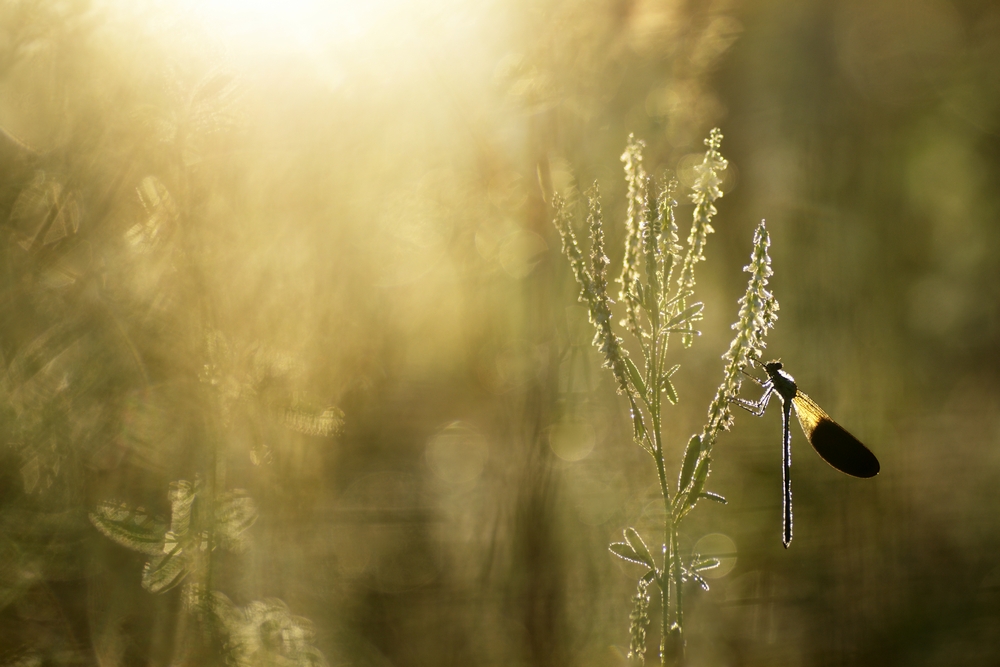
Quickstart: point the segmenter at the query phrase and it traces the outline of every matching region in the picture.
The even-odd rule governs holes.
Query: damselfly
[[[792,505],[790,476],[791,456],[790,412],[793,406],[803,432],[820,457],[836,469],[846,474],[861,478],[872,478],[880,472],[879,461],[870,450],[846,430],[830,418],[828,414],[810,398],[799,390],[792,376],[783,370],[781,361],[772,361],[762,365],[769,378],[763,381],[749,376],[764,389],[764,394],[756,403],[737,398],[736,403],[756,416],[762,416],[771,397],[776,393],[782,401],[783,523],[783,544],[787,548],[792,540]]]

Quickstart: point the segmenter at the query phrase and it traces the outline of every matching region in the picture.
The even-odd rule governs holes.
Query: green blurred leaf
[[[188,574],[188,559],[183,549],[178,546],[168,553],[162,553],[158,556],[151,559],[145,565],[142,576],[142,586],[151,593],[161,593],[177,585]]]
[[[184,480],[178,480],[170,483],[168,492],[168,496],[171,506],[170,532],[174,534],[176,540],[183,540],[189,532],[192,507],[201,486],[199,481],[191,482]]]
[[[297,399],[281,413],[282,421],[286,427],[305,435],[329,437],[336,434],[342,426],[344,415],[342,411],[335,407],[319,408],[304,400]]]
[[[105,501],[99,504],[94,512],[89,513],[90,522],[104,535],[124,547],[149,555],[162,555],[164,539],[167,529],[166,524],[139,509],[132,509],[126,504],[113,501]]]
[[[247,546],[247,540],[242,534],[256,522],[258,513],[255,503],[246,490],[236,489],[222,494],[216,505],[215,512],[215,537],[221,546],[231,551],[240,552],[245,550]]]

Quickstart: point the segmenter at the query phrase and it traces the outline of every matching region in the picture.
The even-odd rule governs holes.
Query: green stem
[[[661,571],[664,576],[660,577],[661,601],[661,639],[660,646],[661,664],[666,667],[667,663],[667,641],[670,624],[670,567],[671,561],[669,544],[670,538],[674,531],[669,490],[666,478],[661,429],[661,404],[659,388],[660,377],[658,372],[657,343],[655,337],[651,348],[650,368],[652,372],[652,383],[647,385],[652,387],[649,405],[654,443],[653,452],[665,510],[663,564]]]
[[[670,536],[673,532],[672,517],[663,461],[662,449],[656,448],[656,457],[658,474],[661,487],[661,492],[665,502],[665,517],[663,549],[663,563],[660,580],[661,594],[661,639],[660,646],[661,664],[666,667],[667,663],[667,640],[670,623],[670,583],[672,576],[670,569],[671,560],[670,541]],[[656,437],[659,442],[659,424],[656,422]]]
[[[664,653],[665,640],[669,626],[670,596],[669,553],[669,549],[663,548],[663,565],[661,569],[662,575],[660,579],[662,612],[661,617],[661,658]],[[667,510],[664,529],[664,547],[669,543],[665,539],[669,534],[672,527],[670,519],[669,502],[666,504]],[[658,460],[658,466],[661,488],[665,489],[665,476],[663,466]],[[664,489],[663,498],[667,497]],[[657,458],[662,460],[662,455]]]
[[[679,550],[678,535],[675,524],[671,526],[669,553],[673,572],[671,578],[675,587],[674,622],[670,628],[672,637],[669,648],[670,662],[676,665],[682,664],[684,655],[683,622],[683,575]]]

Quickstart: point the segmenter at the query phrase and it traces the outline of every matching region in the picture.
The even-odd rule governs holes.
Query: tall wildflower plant
[[[703,260],[708,235],[714,231],[711,222],[717,211],[713,203],[723,195],[719,187],[727,163],[720,153],[722,133],[716,128],[705,141],[707,148],[690,195],[695,207],[686,246],[681,245],[676,217],[676,179],[660,185],[655,201],[650,200],[652,185],[642,164],[643,143],[630,136],[623,158],[628,191],[624,261],[617,281],[625,318],[619,323],[636,339],[642,360],[633,360],[614,328],[607,276],[610,262],[606,254],[604,226],[597,184],[587,192],[590,247],[589,257],[581,248],[572,225],[574,213],[563,199],[554,197],[555,223],[580,290],[579,300],[587,305],[595,331],[594,342],[615,378],[618,392],[629,400],[634,439],[654,460],[665,510],[661,548],[652,551],[643,537],[632,526],[624,529],[624,541],[611,544],[610,551],[619,557],[647,568],[638,580],[630,619],[630,659],[641,664],[645,659],[650,587],[655,583],[661,603],[660,658],[662,666],[681,663],[684,650],[684,582],[694,582],[707,591],[708,585],[701,573],[719,566],[718,559],[681,551],[678,538],[680,524],[701,499],[725,503],[724,497],[705,489],[711,470],[712,448],[720,432],[729,428],[733,420],[730,405],[739,393],[743,368],[762,356],[766,333],[776,322],[778,303],[766,286],[771,275],[768,234],[763,220],[756,229],[750,264],[744,268],[750,277],[745,295],[740,299],[738,320],[732,327],[736,333],[724,357],[724,378],[709,406],[707,422],[701,432],[690,437],[673,484],[665,461],[662,435],[664,399],[674,405],[679,400],[671,379],[680,366],[668,362],[672,335],[686,348],[693,343],[695,323],[702,319],[703,303],[694,301],[696,265]]]

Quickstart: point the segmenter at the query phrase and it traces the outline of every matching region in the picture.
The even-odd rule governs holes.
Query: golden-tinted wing
[[[846,474],[863,478],[873,477],[879,473],[880,465],[874,454],[863,444],[829,417],[827,413],[805,394],[798,392],[792,400],[799,422],[805,435],[822,459],[838,470]]]

